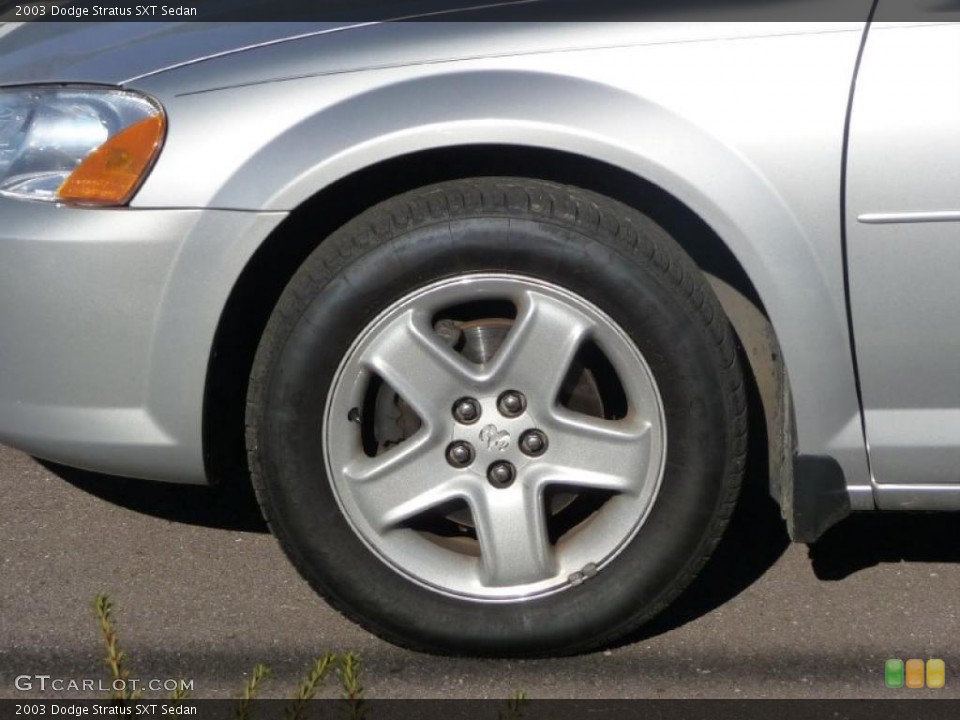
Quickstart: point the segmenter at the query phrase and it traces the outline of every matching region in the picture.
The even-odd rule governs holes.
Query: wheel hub
[[[465,425],[452,419],[450,423],[450,441],[468,443],[476,450],[476,460],[469,465],[468,469],[480,478],[486,479],[488,466],[494,463],[503,461],[512,463],[518,473],[533,459],[523,452],[519,443],[520,438],[531,429],[537,427],[536,420],[528,410],[511,418],[501,414],[498,409],[498,395],[492,394],[477,399],[481,410],[481,420],[475,424]]]

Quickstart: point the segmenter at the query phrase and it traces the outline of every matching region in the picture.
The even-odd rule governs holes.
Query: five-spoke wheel
[[[660,397],[648,366],[632,341],[603,311],[582,298],[549,283],[518,275],[477,274],[442,281],[414,291],[393,304],[362,332],[337,372],[328,404],[323,441],[329,475],[348,520],[381,558],[410,579],[452,594],[477,599],[520,598],[553,591],[573,582],[584,567],[603,568],[636,533],[654,500],[662,473],[666,438]],[[452,344],[434,330],[441,317],[465,334],[498,328],[498,336],[486,335],[483,358],[477,358],[468,338]],[[584,358],[589,352],[604,357],[612,399],[603,397]],[[584,518],[554,511],[575,503],[589,505],[591,513]],[[444,522],[463,529],[456,544],[445,541]],[[576,389],[590,401],[571,408],[570,395]],[[350,422],[354,408],[367,408],[363,423]],[[391,412],[410,415],[403,423],[390,422]]]

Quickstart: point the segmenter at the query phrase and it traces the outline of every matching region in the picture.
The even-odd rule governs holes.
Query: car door
[[[882,23],[875,23],[869,31],[856,84],[850,121],[846,192],[846,220],[850,300],[871,464],[880,507],[955,507],[960,497],[950,486],[960,484],[960,81],[960,24]]]

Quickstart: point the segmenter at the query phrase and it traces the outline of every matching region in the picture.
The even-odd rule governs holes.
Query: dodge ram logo
[[[510,434],[506,431],[498,431],[497,427],[492,424],[488,424],[481,429],[479,436],[480,441],[486,445],[487,450],[504,452],[510,445]]]

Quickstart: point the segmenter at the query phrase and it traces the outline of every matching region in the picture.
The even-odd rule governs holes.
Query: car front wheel
[[[306,579],[342,613],[391,641],[418,649],[453,654],[536,655],[581,652],[607,644],[654,616],[687,585],[712,551],[731,513],[741,478],[746,446],[745,398],[731,328],[704,278],[676,242],[652,221],[629,207],[581,189],[532,180],[486,177],[427,187],[387,201],[364,213],[323,241],[287,286],[270,320],[256,357],[248,398],[248,447],[255,488],[273,532]]]

